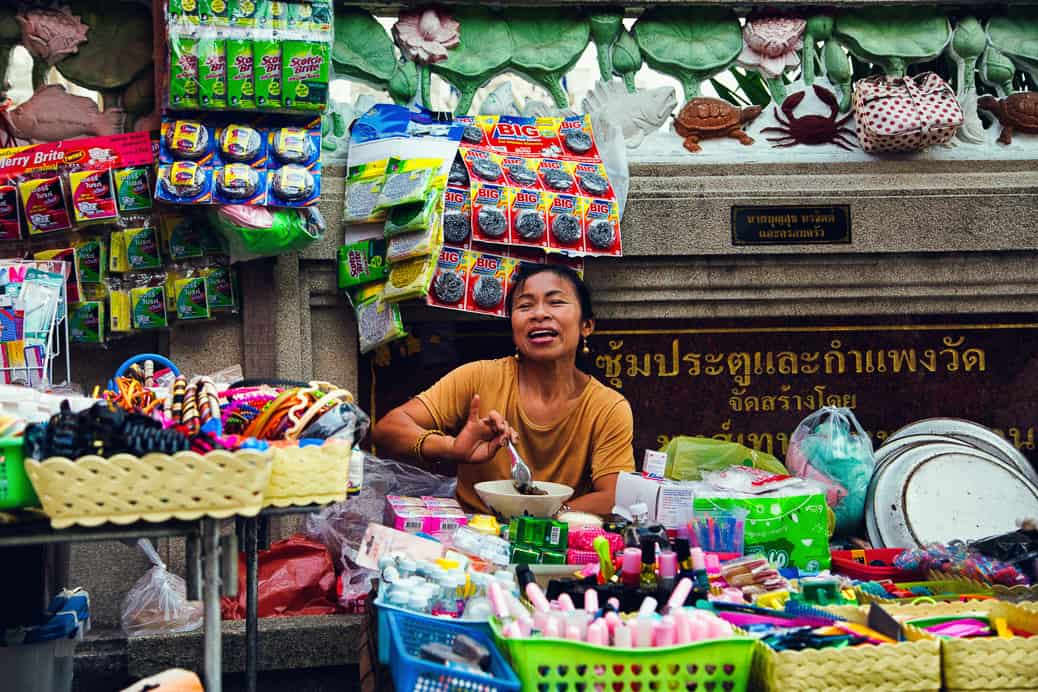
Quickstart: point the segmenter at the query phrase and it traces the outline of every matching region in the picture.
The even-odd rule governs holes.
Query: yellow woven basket
[[[319,446],[273,448],[273,464],[269,482],[264,495],[264,505],[277,507],[300,506],[344,501],[346,497],[351,447],[347,444],[333,441]]]
[[[1038,637],[1015,637],[1010,639],[986,638],[964,639],[942,639],[941,644],[941,657],[945,690],[998,690],[1002,691],[1025,690],[1038,690]],[[1011,628],[1038,633],[1038,612],[1012,604],[993,600],[973,602],[905,605],[884,605],[885,609],[897,618],[921,618],[982,612],[992,617],[1004,617]]]
[[[88,456],[73,460],[57,457],[42,461],[26,460],[25,468],[54,528],[66,528],[73,525],[94,526],[106,523],[127,524],[141,520],[155,522],[177,519],[190,520],[205,516],[223,518],[235,515],[254,516],[263,506],[263,493],[271,474],[271,453],[252,450],[233,452],[219,450],[202,455],[192,452],[181,452],[171,455],[154,453],[140,457],[122,454],[107,458]]]
[[[773,692],[883,692],[936,692],[941,689],[941,671],[940,642],[930,634],[914,628],[908,628],[909,641],[896,644],[812,650],[777,652],[760,642],[755,657],[752,689]],[[867,610],[854,607],[829,608],[853,623],[866,624]]]

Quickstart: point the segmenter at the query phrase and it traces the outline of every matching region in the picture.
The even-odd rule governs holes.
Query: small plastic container
[[[13,509],[39,506],[39,500],[24,467],[23,438],[0,438],[0,509]]]
[[[433,620],[397,611],[387,612],[392,662],[391,671],[395,689],[400,691],[411,690],[421,690],[427,692],[451,692],[457,690],[477,692],[520,692],[520,683],[512,669],[494,644],[490,636],[481,631],[475,631],[464,625],[441,619]],[[419,654],[420,649],[425,643],[438,642],[451,646],[457,634],[466,634],[488,649],[491,658],[489,672],[481,674],[453,668],[422,659]]]
[[[908,582],[925,579],[925,574],[920,570],[905,570],[894,566],[894,559],[904,551],[900,548],[887,548],[883,549],[853,550],[832,550],[832,571],[859,581],[875,581],[890,580],[896,582]]]
[[[391,614],[399,614],[408,616],[413,620],[425,623],[430,627],[438,627],[442,625],[449,625],[456,628],[460,627],[462,632],[471,636],[478,634],[490,638],[490,626],[486,619],[454,618],[415,613],[405,607],[401,607],[391,604],[380,591],[374,603],[377,610],[378,638],[377,646],[379,662],[384,665],[388,665],[390,661],[391,648],[391,637],[389,629],[389,618]]]

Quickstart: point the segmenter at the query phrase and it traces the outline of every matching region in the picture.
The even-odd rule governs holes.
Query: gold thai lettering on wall
[[[750,387],[755,377],[778,374],[799,377],[822,375],[883,375],[955,373],[978,373],[987,371],[987,355],[983,348],[965,348],[966,336],[942,336],[940,343],[931,348],[897,348],[845,349],[840,339],[830,341],[829,350],[797,352],[790,351],[684,352],[680,337],[672,339],[670,350],[645,353],[636,351],[637,346],[628,346],[622,338],[607,341],[608,352],[596,356],[594,364],[605,381],[612,387],[622,391],[625,378],[652,377],[729,377],[737,387]]]
[[[787,455],[791,432],[732,432],[732,422],[730,418],[721,425],[722,430],[715,433],[705,432],[677,433],[670,435],[659,435],[656,439],[659,448],[663,448],[678,434],[704,437],[733,442],[783,458]],[[1021,452],[1036,450],[1036,438],[1038,434],[1035,427],[1010,427],[1005,431],[998,429],[992,429],[997,434],[1013,444]],[[882,445],[893,433],[886,430],[868,431],[876,448]]]

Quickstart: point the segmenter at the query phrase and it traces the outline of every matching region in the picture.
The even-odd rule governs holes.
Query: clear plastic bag
[[[617,125],[592,114],[592,126],[597,147],[608,176],[609,181],[615,193],[619,214],[622,220],[630,186],[630,179],[626,145],[621,128]]]
[[[123,600],[121,622],[123,631],[129,636],[137,636],[153,634],[163,634],[192,631],[201,627],[203,623],[203,603],[196,601],[188,601],[186,594],[186,585],[184,579],[170,572],[164,564],[148,539],[139,539],[138,543],[153,565],[134,585]]]
[[[750,466],[777,474],[786,474],[786,469],[774,456],[758,450],[748,448],[738,443],[711,438],[701,437],[678,436],[674,438],[661,450],[667,454],[665,477],[681,481],[692,481],[701,480],[704,471],[719,471],[733,465]]]
[[[846,535],[858,528],[864,518],[864,507],[869,484],[874,468],[874,453],[871,441],[850,409],[844,408],[826,407],[811,414],[800,423],[792,435],[787,454],[786,463],[791,473],[804,478],[817,481],[824,485],[827,503],[836,515],[836,535]]]
[[[450,497],[454,495],[457,479],[438,475],[410,465],[365,454],[364,459],[364,483],[359,493],[345,502],[332,504],[320,512],[308,516],[305,531],[308,536],[323,543],[333,556],[338,556],[338,568],[342,569],[354,560],[368,524],[372,522],[382,524],[387,495]]]

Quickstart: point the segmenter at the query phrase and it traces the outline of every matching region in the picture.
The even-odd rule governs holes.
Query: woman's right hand
[[[478,394],[472,397],[468,419],[464,426],[454,438],[450,455],[459,463],[484,463],[490,461],[509,440],[516,441],[517,436],[514,430],[496,410],[492,410],[485,418],[480,415],[480,398]]]

